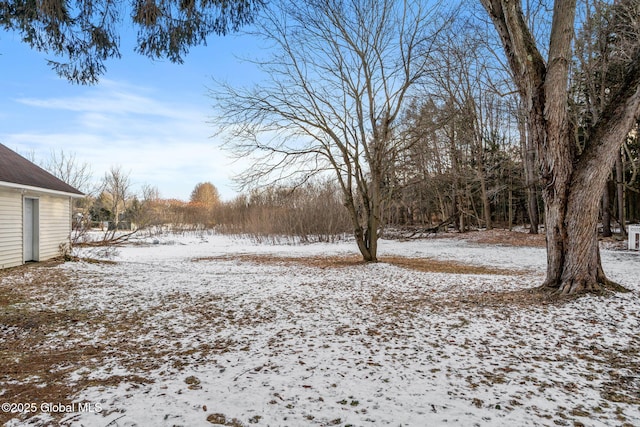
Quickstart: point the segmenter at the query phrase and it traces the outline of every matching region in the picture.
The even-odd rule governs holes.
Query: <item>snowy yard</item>
[[[0,402],[36,404],[37,414],[0,413],[0,422],[17,425],[150,426],[262,425],[267,426],[474,426],[640,426],[640,254],[619,250],[603,250],[603,263],[608,276],[634,291],[630,293],[552,301],[526,291],[542,282],[546,256],[543,247],[494,246],[451,238],[380,242],[381,263],[365,265],[357,262],[355,243],[296,245],[258,245],[228,236],[195,235],[154,237],[120,248],[108,263],[69,262],[58,266],[31,266],[0,273]]]

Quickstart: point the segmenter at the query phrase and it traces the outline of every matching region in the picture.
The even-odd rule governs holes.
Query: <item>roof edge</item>
[[[52,190],[44,188],[26,185],[13,183],[4,181],[0,181],[0,187],[6,187],[17,190],[30,191],[38,193],[52,194],[55,195],[66,196],[74,198],[81,198],[86,195],[82,193],[75,193],[67,192],[56,190]]]

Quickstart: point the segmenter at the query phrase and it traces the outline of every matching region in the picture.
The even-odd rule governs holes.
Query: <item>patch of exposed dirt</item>
[[[545,237],[544,233],[534,234],[529,234],[528,232],[516,231],[512,231],[500,229],[491,229],[493,230],[473,231],[462,233],[456,233],[454,236],[474,243],[490,245],[500,245],[524,247],[545,247]]]
[[[198,258],[193,259],[194,262],[213,261],[236,261],[260,264],[268,264],[288,266],[303,266],[324,269],[349,267],[367,264],[357,255],[315,257],[298,257],[255,254],[240,254]],[[417,258],[397,256],[380,257],[379,262],[391,264],[403,268],[424,272],[459,274],[514,275],[528,273],[524,271],[518,271],[467,264],[455,261],[438,260],[427,258]]]
[[[236,261],[260,264],[269,264],[287,266],[292,266],[296,265],[317,268],[342,268],[365,264],[361,257],[354,255],[337,256],[315,257],[301,257],[257,254],[236,254],[232,255],[227,255],[207,257],[196,258],[192,260],[193,262],[214,261]]]
[[[500,275],[514,275],[527,273],[522,271],[502,269],[469,264],[453,261],[444,261],[426,258],[414,258],[395,256],[383,257],[380,261],[401,267],[418,271],[454,274]]]
[[[69,374],[84,366],[89,370],[99,368],[112,353],[104,346],[80,344],[74,343],[74,330],[78,325],[91,324],[109,324],[111,320],[81,308],[56,304],[60,301],[69,302],[69,294],[77,282],[75,278],[61,270],[52,268],[60,262],[27,265],[3,271],[0,276],[0,366],[1,400],[15,403],[22,402],[34,403],[39,410],[41,403],[71,404],[73,397],[80,391],[88,387],[98,385],[116,385],[122,382],[150,382],[141,377],[106,376],[100,379],[84,377],[71,379]],[[0,412],[0,424],[4,424],[16,415],[6,412]],[[56,420],[64,414],[53,414]],[[23,414],[24,418],[35,414]],[[49,424],[58,425],[56,421]]]

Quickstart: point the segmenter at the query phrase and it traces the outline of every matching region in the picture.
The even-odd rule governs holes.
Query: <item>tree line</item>
[[[187,200],[163,198],[158,188],[144,183],[138,191],[134,189],[128,172],[120,166],[113,166],[99,179],[95,181],[89,164],[78,160],[75,155],[60,150],[52,151],[47,159],[37,159],[34,153],[27,153],[27,157],[59,178],[85,193],[85,197],[75,200],[73,216],[77,243],[89,242],[86,231],[99,229],[104,233],[98,243],[121,242],[132,232],[143,230],[152,234],[173,231],[214,230],[220,233],[247,236],[259,242],[293,241],[298,242],[330,242],[338,240],[349,234],[350,227],[340,194],[335,184],[329,181],[307,183],[297,188],[271,186],[241,194],[228,201],[221,200],[218,190],[212,182],[201,182],[196,184]]]

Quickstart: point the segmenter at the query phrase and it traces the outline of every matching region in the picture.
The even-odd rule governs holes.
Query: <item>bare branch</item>
[[[375,257],[375,242],[362,236],[369,234],[375,241],[379,224],[379,192],[383,172],[393,160],[396,145],[393,137],[395,122],[409,91],[424,75],[430,62],[429,54],[434,44],[434,39],[449,20],[438,21],[439,3],[435,3],[427,10],[419,0],[400,2],[389,0],[320,1],[300,2],[284,0],[263,14],[256,31],[275,47],[268,59],[257,63],[270,79],[253,88],[236,89],[224,84],[211,91],[219,114],[213,121],[227,138],[227,145],[238,157],[252,157],[254,166],[240,178],[244,186],[289,179],[293,182],[307,180],[311,176],[332,170],[344,193],[346,206],[350,210],[356,235],[366,241],[361,249],[366,260]]]

